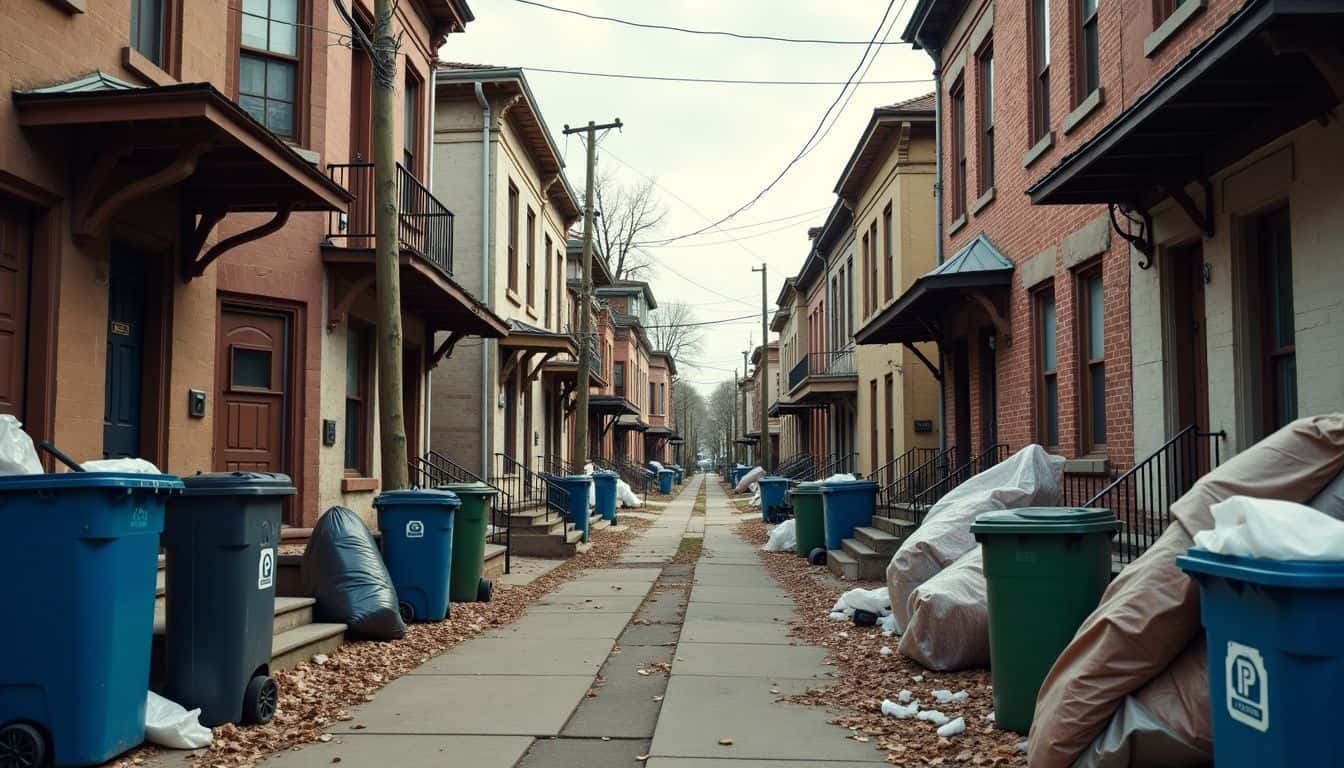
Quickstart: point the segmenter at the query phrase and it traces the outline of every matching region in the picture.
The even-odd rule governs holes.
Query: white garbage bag
[[[756,490],[757,481],[766,476],[765,470],[761,467],[757,466],[746,473],[735,487],[733,491],[734,494],[745,493]]]
[[[656,473],[664,469],[664,465],[660,462],[652,460],[648,462],[649,467]]]
[[[117,459],[92,460],[80,463],[84,470],[92,472],[113,472],[139,474],[162,474],[161,470],[151,462],[138,458],[121,458]]]
[[[44,472],[31,437],[23,430],[21,422],[11,414],[0,415],[0,474],[8,475],[17,474],[40,474]]]
[[[797,542],[795,522],[792,518],[776,526],[770,531],[767,543],[761,548],[765,551],[772,552],[792,551],[796,550]]]
[[[882,587],[873,589],[855,588],[849,590],[841,595],[831,610],[835,612],[844,612],[848,618],[852,618],[856,610],[864,610],[883,618],[891,613],[891,607],[888,588]]]
[[[1194,547],[1218,554],[1284,560],[1344,561],[1344,522],[1302,504],[1282,500],[1233,496],[1210,506],[1215,528],[1194,534]]]
[[[989,511],[1037,506],[1053,506],[1060,503],[1065,458],[1047,453],[1040,445],[1029,445],[1002,462],[968,479],[950,491],[929,510],[919,528],[904,541],[890,562],[886,573],[899,632],[903,633],[910,618],[908,607],[909,596],[914,589],[976,547],[976,542],[969,530],[977,515]]]
[[[617,479],[617,497],[621,506],[625,508],[638,508],[642,506],[642,502],[638,496],[634,494],[630,486],[622,479]]]
[[[837,473],[825,479],[823,482],[842,482],[853,481],[857,479],[854,474],[844,473]]]
[[[160,696],[151,691],[147,694],[146,709],[146,740],[154,744],[173,749],[191,750],[209,746],[212,741],[212,731],[199,723],[200,709],[186,710],[183,706]]]
[[[914,589],[908,599],[907,612],[909,619],[897,649],[905,656],[932,670],[947,671],[988,667],[990,662],[989,623],[987,600],[987,584],[983,572],[983,550],[977,547],[954,563]]]

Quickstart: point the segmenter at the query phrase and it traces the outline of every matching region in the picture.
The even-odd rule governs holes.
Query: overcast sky
[[[622,118],[624,132],[608,134],[600,143],[599,164],[628,184],[652,178],[668,215],[658,235],[668,238],[694,231],[740,207],[767,185],[802,147],[842,87],[696,84],[607,79],[531,71],[526,74],[550,129],[566,154],[568,178],[581,195],[584,185],[584,148],[577,138],[566,141],[561,127]],[[652,250],[660,268],[650,277],[657,301],[693,303],[698,320],[716,320],[756,313],[756,319],[704,327],[704,348],[695,359],[678,360],[681,376],[706,393],[742,365],[742,351],[760,341],[760,276],[750,268],[768,263],[770,310],[785,278],[796,274],[808,250],[807,228],[819,225],[835,199],[833,187],[874,108],[932,91],[932,63],[926,54],[903,45],[882,46],[864,80],[916,80],[912,83],[860,86],[823,140],[763,199],[716,231]],[[563,14],[510,0],[469,0],[477,20],[447,42],[441,59],[510,66],[725,79],[845,81],[860,61],[865,46],[808,45],[732,39],[635,28]],[[887,0],[671,0],[543,0],[550,5],[657,24],[781,36],[868,41],[887,7]],[[898,41],[915,0],[895,0],[900,16],[883,28],[887,41]]]

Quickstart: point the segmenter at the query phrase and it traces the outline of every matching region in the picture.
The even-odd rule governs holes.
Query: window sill
[[[1099,456],[1083,457],[1066,460],[1064,468],[1065,474],[1076,475],[1108,475],[1110,469],[1109,460],[1103,456]]]
[[[86,13],[86,0],[47,0],[49,4],[68,14],[79,14]]]
[[[991,186],[975,200],[970,209],[971,215],[977,215],[981,210],[995,199],[995,188]]]
[[[510,288],[506,290],[506,299],[517,307],[522,308],[523,304],[520,296],[514,289]]]
[[[158,86],[165,86],[177,84],[178,80],[142,54],[129,46],[123,46],[122,51],[122,62],[125,67],[138,75],[151,85]]]
[[[532,305],[528,305],[525,310],[527,315],[534,320],[538,320],[539,317]]]
[[[1050,131],[1045,134],[1037,143],[1026,152],[1023,158],[1023,167],[1028,168],[1032,165],[1052,147],[1054,143],[1054,132]]]
[[[1082,100],[1078,106],[1063,119],[1061,129],[1064,135],[1068,135],[1091,114],[1104,103],[1104,92],[1102,88],[1098,87]]]
[[[1203,11],[1206,6],[1207,0],[1187,0],[1173,10],[1172,14],[1166,19],[1151,33],[1145,37],[1143,45],[1145,58],[1151,58],[1194,17]]]
[[[377,490],[380,484],[379,478],[373,477],[361,477],[355,476],[342,478],[341,485],[341,490],[343,493],[358,492],[369,492]]]
[[[967,222],[967,216],[963,214],[951,222],[947,231],[947,235],[953,235],[965,226]]]

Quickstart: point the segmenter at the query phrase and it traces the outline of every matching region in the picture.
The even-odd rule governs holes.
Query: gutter
[[[943,127],[941,49],[930,47],[925,49],[934,62],[935,99],[934,103],[935,125],[935,209],[936,265],[942,265],[945,260],[943,211]],[[946,403],[945,382],[940,381],[938,390],[939,402],[939,453],[946,452],[948,439],[946,429]],[[946,358],[941,338],[937,343],[939,371],[946,371]]]
[[[473,83],[476,98],[482,109],[481,222],[481,256],[482,298],[487,308],[493,308],[490,266],[491,205],[490,187],[491,129],[492,117],[490,105],[484,94],[482,82],[477,81]],[[488,339],[482,338],[482,345],[480,394],[481,398],[480,420],[481,436],[481,459],[482,475],[488,477],[490,466],[492,432],[490,428],[489,415],[493,410],[490,395],[491,368],[490,364],[493,348]]]

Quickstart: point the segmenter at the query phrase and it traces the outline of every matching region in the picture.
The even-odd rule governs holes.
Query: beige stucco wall
[[[1245,305],[1237,254],[1244,246],[1240,228],[1245,218],[1287,201],[1290,214],[1299,416],[1344,410],[1344,276],[1338,244],[1344,232],[1339,212],[1344,206],[1344,129],[1334,120],[1325,126],[1312,122],[1260,149],[1211,180],[1214,193],[1214,237],[1203,239],[1203,257],[1211,272],[1205,290],[1210,425],[1213,431],[1224,430],[1229,434],[1221,447],[1223,459],[1253,442],[1250,420],[1259,394],[1246,370],[1252,362],[1244,335],[1255,331],[1241,321]],[[1170,362],[1163,323],[1162,262],[1165,251],[1159,250],[1154,268],[1139,270],[1140,252],[1131,252],[1131,319],[1133,332],[1135,448],[1136,460],[1146,457],[1180,427],[1169,414],[1174,406],[1165,380]],[[1155,210],[1155,239],[1161,247],[1188,242],[1200,236],[1197,229],[1175,205],[1167,200]]]

